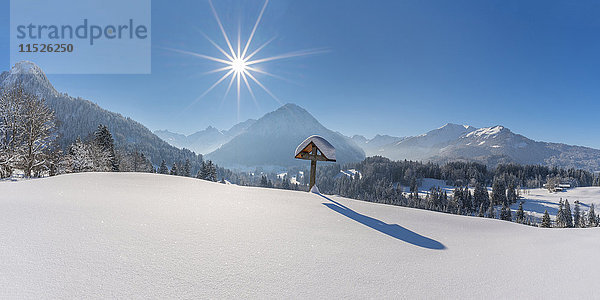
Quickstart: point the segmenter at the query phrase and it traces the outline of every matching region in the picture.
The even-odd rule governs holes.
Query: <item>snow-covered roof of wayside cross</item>
[[[312,135],[303,141],[296,149],[295,153],[295,157],[297,156],[312,142],[325,157],[329,160],[336,161],[335,149],[329,142],[322,137],[317,135]]]

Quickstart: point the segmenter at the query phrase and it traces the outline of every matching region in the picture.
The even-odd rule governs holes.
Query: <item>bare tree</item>
[[[41,170],[47,167],[48,155],[55,137],[56,122],[54,112],[46,106],[44,99],[38,97],[34,94],[25,91],[20,83],[13,88],[2,92],[0,99],[0,163],[3,175],[10,176],[14,168],[22,169],[26,177],[30,177],[33,171],[39,174]]]
[[[20,129],[20,124],[23,117],[23,113],[22,109],[23,105],[22,89],[12,89],[10,90],[5,90],[0,93],[0,177],[6,177],[11,175],[13,170],[20,158],[19,146],[20,146],[22,139],[22,133]]]

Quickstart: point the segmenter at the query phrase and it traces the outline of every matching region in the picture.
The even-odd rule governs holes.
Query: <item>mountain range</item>
[[[214,127],[209,126],[205,129],[186,136],[182,134],[171,132],[167,130],[159,130],[153,131],[156,135],[170,144],[176,147],[189,149],[197,153],[204,154],[210,153],[229,141],[244,131],[257,121],[253,119],[248,120],[237,124],[228,130],[220,130]]]
[[[477,161],[492,167],[500,163],[538,164],[569,168],[579,168],[595,171],[600,170],[600,150],[585,147],[536,141],[515,133],[501,125],[484,128],[478,128],[467,125],[448,124],[421,135],[409,137],[397,137],[386,135],[377,135],[371,139],[356,135],[351,138],[326,128],[307,111],[296,104],[287,104],[257,120],[248,120],[227,130],[221,130],[211,127],[187,136],[163,130],[153,133],[143,125],[129,118],[107,110],[88,100],[73,97],[56,91],[42,70],[32,62],[19,62],[9,71],[0,73],[0,90],[20,84],[27,90],[46,99],[48,106],[54,110],[59,123],[59,143],[64,149],[78,137],[85,138],[93,132],[99,124],[107,125],[112,133],[117,147],[144,153],[156,167],[164,159],[168,164],[190,160],[193,169],[197,169],[203,157],[191,151],[201,153],[223,166],[246,169],[260,166],[280,168],[301,165],[305,163],[292,158],[293,149],[309,135],[318,134],[330,141],[336,147],[338,163],[360,161],[366,156],[380,155],[395,160],[411,160],[430,161],[442,163],[455,160]]]
[[[440,163],[452,161],[475,161],[493,167],[501,163],[511,163],[545,165],[567,168],[579,168],[594,171],[600,170],[600,150],[586,147],[536,141],[519,134],[514,133],[509,129],[500,125],[483,128],[478,128],[468,125],[448,124],[418,136],[406,137],[398,137],[387,135],[376,135],[372,140],[360,135],[355,135],[351,138],[335,133],[339,143],[350,149],[357,145],[368,156],[378,155],[394,160],[405,160],[430,161]],[[206,156],[219,162],[236,161],[237,157],[243,157],[241,149],[251,144],[251,141],[240,141],[252,135],[255,130],[250,125],[241,133],[246,133],[237,140],[228,136],[236,145],[224,143],[223,149],[219,148]],[[304,116],[300,118],[320,125],[309,113],[296,105],[289,104],[270,114],[278,115],[291,111]],[[281,128],[280,131],[290,134],[285,127],[281,127],[281,123],[286,123],[287,117],[276,117],[270,116],[268,121],[259,119],[260,124],[265,123],[261,130],[267,132],[267,128]],[[239,160],[233,165],[240,166],[246,164],[266,164],[249,156]],[[210,139],[203,142],[196,140],[198,144],[215,144]],[[348,161],[357,160],[361,156],[351,156]],[[252,125],[258,121],[250,120]],[[293,132],[295,128],[288,129]]]
[[[578,168],[595,171],[600,170],[600,150],[579,146],[573,146],[564,144],[535,141],[524,136],[513,132],[509,129],[500,125],[484,128],[476,128],[468,125],[446,124],[447,125],[418,136],[406,138],[400,141],[380,146],[377,150],[378,154],[394,160],[400,160],[404,159],[413,160],[431,161],[440,163],[457,160],[476,161],[492,167],[500,163],[511,163],[545,165],[567,168]]]

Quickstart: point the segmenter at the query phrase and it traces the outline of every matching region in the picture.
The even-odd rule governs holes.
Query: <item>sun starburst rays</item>
[[[252,28],[247,40],[243,43],[241,39],[241,26],[238,26],[238,35],[236,40],[232,40],[228,35],[214,6],[212,0],[208,0],[211,10],[227,47],[222,47],[203,32],[199,31],[209,42],[214,47],[224,56],[222,58],[189,51],[174,49],[168,49],[176,52],[223,64],[225,66],[203,73],[208,74],[224,72],[226,73],[221,77],[204,92],[191,103],[188,108],[205,96],[228,78],[230,79],[225,92],[222,102],[224,101],[235,83],[238,117],[239,118],[242,84],[247,90],[256,106],[258,107],[258,102],[251,83],[254,83],[280,104],[282,104],[278,97],[254,76],[252,73],[261,74],[288,81],[284,78],[273,74],[256,67],[258,64],[296,57],[317,54],[327,51],[323,49],[312,49],[292,52],[274,56],[252,59],[258,54],[276,38],[274,37],[268,40],[255,49],[252,49],[252,43],[267,7],[269,0],[265,1]],[[238,42],[234,45],[232,42]]]

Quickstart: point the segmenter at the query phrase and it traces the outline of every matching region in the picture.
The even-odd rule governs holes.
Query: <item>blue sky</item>
[[[329,52],[266,63],[260,67],[287,80],[257,76],[283,103],[292,102],[304,107],[327,127],[348,135],[361,134],[370,137],[377,133],[401,136],[420,134],[449,122],[483,127],[501,124],[532,139],[582,145],[600,148],[600,102],[600,2],[596,1],[305,1],[279,0],[270,2],[256,34],[254,47],[273,37],[277,37],[257,58],[306,49],[326,48]],[[206,1],[156,1],[152,2],[152,75],[49,75],[57,90],[94,101],[103,107],[135,119],[151,129],[165,129],[188,134],[211,125],[225,129],[248,118],[257,118],[281,105],[254,84],[258,106],[247,92],[242,92],[239,116],[234,92],[223,100],[226,84],[220,86],[191,106],[192,102],[219,78],[219,74],[202,74],[220,65],[209,61],[166,50],[174,48],[216,56],[220,54],[199,32],[204,32],[222,46],[226,46]],[[215,6],[230,36],[236,36],[239,23],[245,40],[264,2],[260,1],[216,1]],[[9,2],[0,0],[0,70],[9,70]]]

